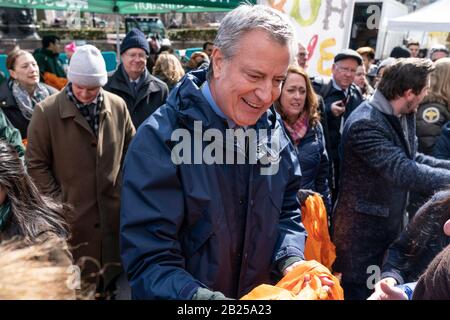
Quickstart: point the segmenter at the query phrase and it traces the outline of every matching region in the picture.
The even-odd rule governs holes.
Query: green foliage
[[[112,32],[107,32],[103,29],[95,28],[70,29],[64,28],[41,28],[37,31],[41,37],[47,35],[56,35],[62,40],[105,40],[107,34]],[[172,41],[213,41],[218,30],[214,28],[203,28],[201,29],[171,29],[167,31],[168,38]]]
[[[217,29],[212,28],[204,29],[172,29],[168,30],[168,38],[172,41],[193,41],[197,40],[202,41],[213,41],[217,33]]]
[[[95,28],[85,28],[77,30],[77,29],[55,28],[41,28],[38,32],[41,37],[47,35],[54,35],[58,36],[62,40],[102,40],[106,39],[107,34],[104,29]]]

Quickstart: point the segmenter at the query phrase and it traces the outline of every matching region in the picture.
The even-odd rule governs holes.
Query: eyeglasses
[[[304,57],[308,54],[305,52],[300,52],[299,51],[298,56],[303,57]]]
[[[147,60],[148,56],[146,54],[140,53],[134,53],[126,52],[125,55],[130,58],[133,59],[139,58],[139,60]]]
[[[355,74],[356,73],[356,69],[352,69],[347,67],[342,67],[338,65],[337,66],[338,70],[345,73]]]

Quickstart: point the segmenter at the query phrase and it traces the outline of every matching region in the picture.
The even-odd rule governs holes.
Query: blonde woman
[[[170,90],[174,87],[177,82],[183,77],[185,73],[183,68],[180,62],[176,56],[167,52],[163,52],[165,53],[160,54],[157,60],[153,69],[153,75],[165,82]]]
[[[208,68],[210,63],[208,55],[206,53],[199,51],[195,51],[191,56],[185,67],[185,73],[202,68]]]

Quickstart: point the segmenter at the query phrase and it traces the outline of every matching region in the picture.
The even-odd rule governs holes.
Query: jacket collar
[[[129,81],[125,75],[124,76],[125,71],[121,63],[111,78],[110,88],[112,89],[124,92],[130,95],[129,85]],[[144,79],[140,79],[140,87],[148,88],[145,94],[139,94],[139,99],[141,96],[145,96],[150,92],[156,92],[161,90],[156,83],[156,80],[152,77],[148,71],[146,71]],[[142,92],[142,90],[139,91]]]
[[[373,96],[369,98],[368,103],[371,105],[379,111],[384,114],[394,116],[394,112],[392,107],[390,103],[389,102],[380,91],[376,90],[375,91],[373,95]]]
[[[397,116],[394,113],[392,106],[389,102],[380,91],[376,90],[373,95],[368,101],[369,105],[370,105],[381,113],[386,116],[387,120],[389,121],[399,137],[401,137],[403,143],[406,149],[409,156],[413,158],[413,150],[415,134],[415,115],[413,114]]]
[[[83,117],[74,104],[68,97],[65,89],[62,89],[60,93],[58,93],[57,101],[58,101],[60,117],[63,119],[68,118],[72,118],[80,116]],[[100,115],[105,114],[112,114],[110,103],[109,105],[109,100],[103,99],[102,105],[102,109]],[[100,94],[104,94],[102,87],[100,90]]]

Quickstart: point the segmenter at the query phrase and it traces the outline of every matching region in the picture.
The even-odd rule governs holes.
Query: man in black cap
[[[166,84],[150,74],[147,70],[146,66],[147,60],[150,50],[146,37],[139,29],[133,28],[126,36],[122,42],[120,49],[122,63],[115,72],[109,79],[104,89],[118,95],[124,99],[126,103],[134,125],[136,130],[143,121],[149,117],[157,108],[164,104],[168,95],[168,88]]]
[[[338,190],[340,159],[338,149],[340,142],[343,125],[345,120],[356,107],[363,102],[363,98],[353,83],[356,73],[357,67],[362,65],[363,59],[356,51],[349,49],[341,50],[335,57],[332,67],[332,76],[330,80],[317,78],[312,81],[317,94],[321,95],[324,101],[326,118],[327,118],[328,133],[327,150],[332,160],[332,176],[330,176],[333,204],[336,198]]]

